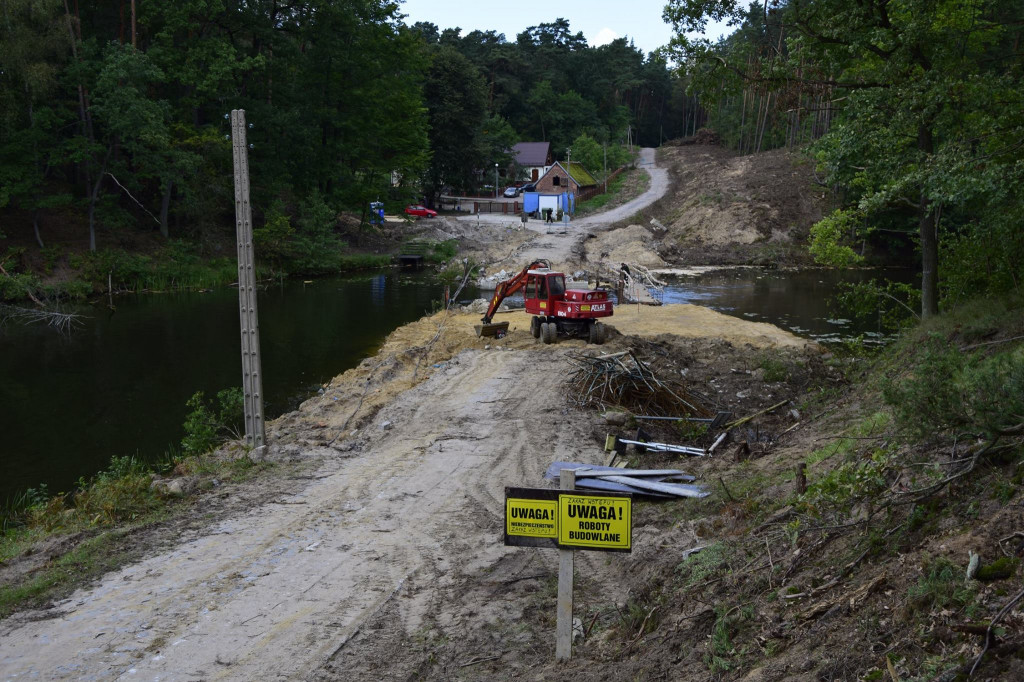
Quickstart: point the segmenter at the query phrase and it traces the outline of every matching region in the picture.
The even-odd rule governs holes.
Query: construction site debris
[[[650,450],[658,452],[665,452],[698,456],[706,456],[709,454],[707,450],[700,448],[678,445],[655,442],[650,442],[637,440],[617,439],[617,442],[629,445],[634,445],[637,449]]]
[[[727,421],[733,414],[727,411],[719,411],[713,418],[693,417],[685,417],[681,418],[677,417],[653,416],[645,415],[635,415],[633,419],[640,420],[663,421],[685,421],[699,423],[707,423],[709,429],[714,429]]]
[[[582,407],[592,406],[601,409],[622,407],[634,414],[644,414],[660,416],[672,416],[678,419],[689,417],[712,418],[711,410],[703,406],[702,401],[677,383],[660,380],[647,364],[638,358],[631,349],[619,353],[597,356],[574,352],[567,357],[574,367],[570,374],[567,389],[568,401]]]
[[[640,476],[660,481],[679,481],[690,482],[697,480],[695,476],[676,469],[658,469],[654,470],[640,469],[631,469],[574,462],[563,462],[559,461],[552,464],[545,473],[545,479],[549,480],[558,481],[562,469],[576,469],[577,480],[602,476],[610,474]]]
[[[615,492],[624,492],[653,497],[666,498],[679,497],[702,498],[711,494],[702,487],[679,481],[693,482],[696,477],[674,469],[648,470],[601,466],[570,462],[554,462],[545,473],[545,479],[558,481],[562,470],[575,470],[577,488]]]

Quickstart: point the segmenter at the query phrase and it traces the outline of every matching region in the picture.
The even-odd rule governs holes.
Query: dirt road
[[[507,258],[490,266],[489,270],[493,272],[503,268],[514,271],[539,258],[548,259],[554,268],[567,268],[575,245],[589,233],[601,231],[636,214],[640,210],[655,202],[667,192],[669,185],[668,170],[656,166],[655,154],[656,150],[652,148],[642,148],[637,166],[647,171],[651,178],[650,186],[643,194],[621,206],[565,224],[549,224],[536,220],[529,221],[526,225],[536,236]],[[491,219],[511,224],[509,217],[495,216]],[[476,218],[464,218],[460,220],[471,222]]]
[[[437,591],[461,573],[482,570],[508,553],[498,542],[505,484],[537,484],[553,450],[570,457],[585,456],[576,424],[559,419],[562,402],[557,392],[537,393],[535,387],[549,379],[559,362],[555,354],[468,351],[378,414],[361,457],[327,460],[304,491],[218,525],[206,536],[107,577],[98,587],[73,596],[42,621],[20,618],[3,623],[0,666],[4,679],[304,679],[327,662],[369,619],[397,596],[402,627],[412,633],[422,626],[427,612],[437,619]],[[509,605],[494,603],[495,616]]]
[[[364,680],[466,677],[511,678],[551,659],[552,614],[542,609],[557,572],[557,553],[549,550],[504,548],[500,540],[504,486],[543,486],[542,472],[553,459],[599,462],[603,459],[596,414],[568,407],[560,385],[568,367],[564,354],[585,347],[581,340],[542,346],[527,333],[528,322],[522,313],[509,315],[513,332],[499,343],[476,338],[469,332],[476,315],[434,316],[395,331],[378,356],[333,381],[327,393],[286,418],[296,456],[316,462],[312,477],[296,483],[298,490],[215,523],[197,536],[113,573],[46,611],[21,613],[0,622],[0,679],[165,680],[341,679]],[[611,320],[625,333],[712,335],[731,342],[767,346],[801,346],[802,342],[768,325],[757,325],[689,306],[623,312]],[[636,570],[645,546],[640,528],[635,555],[578,554],[578,572],[610,605],[625,601],[623,576]],[[466,660],[436,665],[438,642],[459,640],[461,651],[480,651],[489,664],[461,669]],[[616,337],[607,348],[625,347],[630,337]],[[574,233],[553,240],[559,244],[577,239]],[[544,256],[558,259],[547,246]]]
[[[590,229],[600,226],[610,225],[629,218],[637,212],[653,203],[665,195],[669,187],[669,178],[667,169],[656,166],[655,148],[641,148],[637,167],[646,170],[650,176],[651,180],[648,190],[638,197],[618,207],[576,221],[573,225]]]

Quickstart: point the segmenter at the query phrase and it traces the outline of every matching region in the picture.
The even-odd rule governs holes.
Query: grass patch
[[[746,653],[746,648],[737,648],[734,641],[739,632],[742,623],[753,618],[753,611],[751,607],[726,609],[723,605],[716,608],[716,620],[713,626],[707,651],[704,657],[704,663],[713,674],[720,674],[739,667],[742,663],[741,659]]]
[[[676,566],[675,571],[685,588],[689,588],[713,578],[718,577],[731,571],[730,562],[735,553],[735,549],[724,542],[716,542],[706,547],[699,552],[688,557]]]
[[[765,382],[770,383],[787,382],[790,377],[790,369],[788,364],[784,361],[766,354],[761,356],[758,366],[763,370],[763,377]]]
[[[845,457],[853,452],[862,439],[869,439],[882,433],[890,424],[892,419],[890,414],[886,412],[876,412],[868,417],[857,422],[842,436],[822,447],[814,450],[807,456],[806,461],[809,466],[822,462],[838,455]]]
[[[923,574],[916,584],[907,589],[907,614],[926,614],[933,611],[946,609],[957,610],[964,608],[973,600],[977,588],[964,582],[964,569],[956,566],[947,559],[941,557],[926,562],[923,568]],[[968,618],[972,614],[967,613]]]
[[[638,176],[639,171],[635,169],[625,172],[614,178],[608,182],[608,191],[597,195],[577,204],[576,209],[576,218],[597,212],[606,207],[609,203],[619,199],[628,200],[643,193],[649,185],[649,178],[646,173]],[[627,180],[638,180],[629,192],[626,186]]]
[[[81,541],[72,549],[52,561],[47,562],[28,579],[14,584],[0,585],[0,619],[20,609],[41,607],[53,600],[70,593],[85,581],[92,580],[138,556],[143,550],[132,543],[125,541],[142,523],[102,532]]]

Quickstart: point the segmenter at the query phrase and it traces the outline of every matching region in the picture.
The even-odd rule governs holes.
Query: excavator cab
[[[534,315],[554,315],[556,301],[563,300],[566,291],[564,274],[555,272],[548,272],[533,270],[528,272],[526,288],[524,292],[524,303],[527,312]]]

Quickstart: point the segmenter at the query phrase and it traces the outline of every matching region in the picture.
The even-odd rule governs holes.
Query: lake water
[[[834,299],[843,284],[867,282],[872,279],[888,279],[903,282],[913,282],[916,276],[912,271],[903,269],[821,270],[768,270],[757,268],[737,268],[713,271],[699,276],[672,278],[664,293],[664,304],[688,303],[706,306],[720,312],[752,321],[768,322],[806,338],[811,338],[824,343],[845,341],[862,335],[867,343],[883,343],[893,331],[882,327],[878,318],[855,319],[840,309]]]
[[[0,502],[15,492],[46,482],[51,492],[70,490],[77,479],[105,468],[112,456],[135,455],[148,460],[161,457],[170,444],[180,444],[187,399],[201,389],[210,398],[220,389],[241,385],[237,289],[225,288],[206,293],[122,295],[114,298],[114,312],[102,302],[76,310],[87,317],[73,333],[63,336],[44,326],[23,327],[10,323],[0,331],[0,423],[4,439],[0,443]],[[295,280],[263,289],[258,299],[266,416],[271,418],[293,409],[322,384],[372,354],[390,331],[422,316],[441,295],[442,285],[430,275],[389,270],[371,275],[319,280],[309,286]]]
[[[236,289],[226,288],[204,293],[125,295],[114,298],[114,312],[101,302],[78,311],[87,316],[73,333],[63,336],[46,327],[22,327],[10,324],[0,330],[0,499],[45,482],[52,492],[71,489],[80,476],[89,476],[106,467],[111,456],[134,455],[147,460],[157,459],[182,439],[187,399],[199,389],[211,398],[218,390],[241,384]],[[421,316],[441,297],[442,285],[431,275],[390,270],[366,275],[269,286],[258,294],[266,413],[269,419],[291,410],[329,380],[373,353],[390,331]],[[840,283],[878,277],[880,272],[784,271],[737,269],[676,280],[665,291],[665,303],[695,303],[746,319],[770,322],[803,336],[829,341],[853,336],[885,334],[871,321],[850,321],[834,310],[830,300]],[[910,273],[896,273],[906,281]]]

